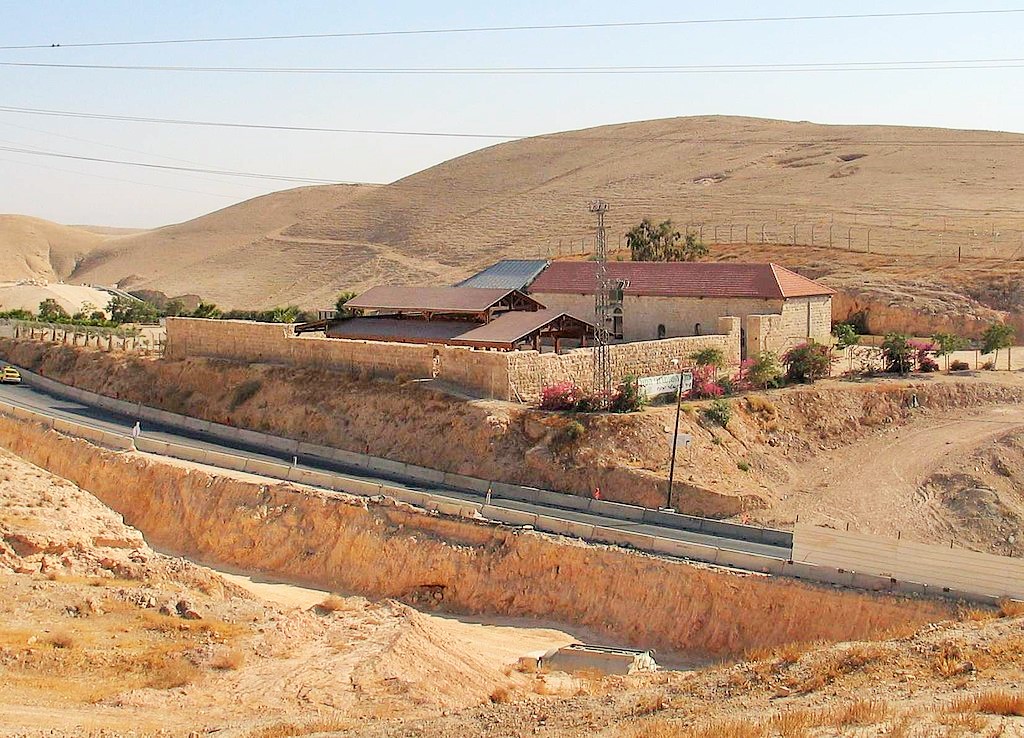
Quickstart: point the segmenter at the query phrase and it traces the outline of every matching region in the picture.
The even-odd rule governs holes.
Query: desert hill
[[[441,164],[382,187],[308,187],[259,198],[183,224],[117,239],[114,247],[90,256],[75,272],[74,279],[164,290],[169,294],[195,292],[224,306],[253,307],[293,302],[309,308],[330,305],[339,289],[361,289],[377,283],[449,283],[496,259],[513,256],[563,255],[592,247],[592,219],[585,209],[595,196],[608,199],[611,244],[642,217],[671,218],[679,224],[704,224],[703,239],[713,243],[758,243],[763,226],[769,243],[827,246],[829,226],[834,230],[835,261],[846,259],[841,250],[941,258],[925,271],[939,274],[960,245],[971,255],[1010,255],[1021,246],[1024,134],[884,126],[835,126],[735,117],[690,117],[607,126],[495,145]],[[856,282],[861,271],[853,266],[842,277]]]
[[[287,255],[266,252],[260,245],[274,234],[311,214],[329,211],[372,185],[337,185],[299,188],[261,196],[185,222],[125,236],[110,241],[106,248],[96,250],[75,272],[73,280],[140,289],[159,290],[173,295],[193,293],[227,306],[270,303],[258,296],[276,283],[279,274],[288,272],[292,266],[283,262]],[[187,285],[178,290],[176,285]]]
[[[19,215],[0,215],[0,281],[32,280],[59,281],[69,278],[79,262],[88,254],[100,247],[112,237],[108,234],[95,232],[86,227],[67,226],[32,217]]]

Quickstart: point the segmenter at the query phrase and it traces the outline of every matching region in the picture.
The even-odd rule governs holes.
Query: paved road
[[[632,522],[569,509],[495,497],[491,501],[497,506],[588,524],[604,526],[639,533],[783,559],[790,559],[791,550],[785,547],[721,537],[649,524]],[[0,399],[56,418],[60,418],[114,433],[129,434],[135,419],[52,395],[24,385],[0,385]],[[457,500],[481,502],[482,494],[435,485],[426,485],[422,482],[404,477],[377,473],[369,474],[363,469],[347,466],[332,460],[314,456],[299,456],[299,466],[320,471],[338,473],[367,482],[396,484],[411,490],[438,494]],[[148,423],[143,426],[143,435],[153,439],[215,451],[225,452],[258,460],[291,463],[293,459],[242,443],[231,443],[199,433],[188,433],[178,429]]]

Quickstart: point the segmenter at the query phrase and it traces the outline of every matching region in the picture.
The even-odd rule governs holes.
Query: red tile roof
[[[775,264],[765,263],[703,262],[609,262],[607,271],[610,278],[627,282],[624,293],[629,295],[679,297],[721,297],[777,299],[835,294],[831,289]],[[559,293],[594,294],[596,287],[596,263],[580,261],[553,262],[529,287],[530,294]]]

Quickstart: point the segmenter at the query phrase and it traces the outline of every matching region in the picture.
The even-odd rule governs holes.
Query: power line
[[[342,184],[335,180],[299,177],[292,177],[279,175],[193,167],[186,167],[101,158],[5,146],[0,146],[0,151],[83,161],[104,163],[181,172],[190,172],[221,175],[257,179],[265,179],[308,184]]]
[[[594,135],[579,133],[520,134],[353,128],[233,122],[139,116],[8,106],[0,105],[0,112],[37,116],[93,120],[105,120],[136,123],[257,130],[423,137],[491,139],[506,141],[529,139],[583,140],[594,142],[712,144],[791,145],[890,145],[913,146],[976,146],[1009,147],[1024,146],[1024,135],[993,132],[997,136],[1015,135],[1021,138],[1015,141],[975,139],[910,139],[906,138],[850,139],[836,137],[815,139],[798,138],[790,139],[737,139],[713,137],[633,136]]]
[[[22,126],[4,121],[0,121],[0,125],[39,134],[95,145],[105,148],[153,157],[173,162],[198,166],[204,166],[199,162],[161,155],[146,151],[106,143],[91,139],[68,135],[26,126]],[[255,186],[237,182],[227,182],[221,177],[215,179],[210,177],[183,174],[182,176],[200,181],[213,182],[220,184],[229,184],[235,187],[251,188]],[[36,150],[37,147],[17,141],[4,140],[0,139],[0,142],[15,146],[27,146]],[[221,195],[225,197],[233,197],[230,195]]]
[[[531,75],[643,75],[777,73],[850,72],[1011,69],[1024,67],[1024,58],[993,59],[791,63],[700,65],[616,66],[472,67],[247,67],[140,65],[40,62],[0,62],[0,67],[92,70],[107,71],[138,71],[188,73],[346,75],[483,75],[508,76]]]
[[[289,34],[142,40],[33,44],[0,46],[0,50],[12,50],[62,48],[81,48],[242,42],[383,37],[430,35],[517,32],[669,27],[703,25],[851,20],[978,16],[994,16],[1024,13],[1024,8],[998,9],[837,14],[682,19],[674,20],[588,23],[436,28],[381,31],[361,31],[303,34]]]
[[[33,162],[28,162],[12,159],[0,158],[0,160],[8,163],[71,174],[80,176],[130,184],[201,195],[224,198],[230,200],[237,200],[237,196],[189,189],[172,186],[114,177],[49,166]]]

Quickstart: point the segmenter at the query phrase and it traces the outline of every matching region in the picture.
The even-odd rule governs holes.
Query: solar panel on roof
[[[549,262],[545,260],[523,260],[509,259],[500,261],[455,285],[459,287],[521,289],[532,282],[547,266]]]

